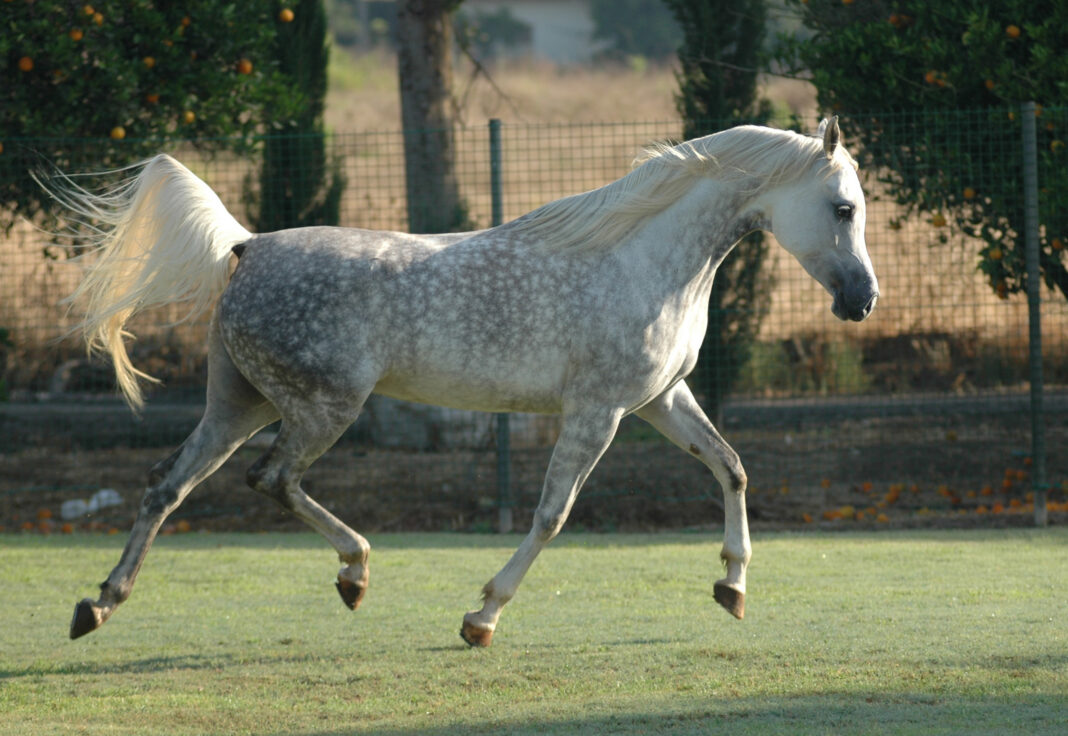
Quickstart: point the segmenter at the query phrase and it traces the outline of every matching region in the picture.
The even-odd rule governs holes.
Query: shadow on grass
[[[925,736],[966,733],[970,735],[1017,733],[1040,734],[1064,734],[1064,698],[1029,695],[1000,698],[981,697],[969,698],[921,693],[828,693],[790,697],[735,697],[687,698],[643,704],[642,710],[628,711],[626,705],[616,709],[604,704],[591,704],[590,710],[598,712],[575,718],[520,717],[482,722],[454,721],[430,727],[402,727],[378,729],[354,722],[336,730],[299,731],[300,736],[348,736],[354,734],[444,736],[459,734],[507,734],[511,736],[584,736],[590,734],[635,735],[744,733],[805,735],[834,733],[863,734],[921,734]],[[295,731],[283,731],[274,736],[294,736]]]

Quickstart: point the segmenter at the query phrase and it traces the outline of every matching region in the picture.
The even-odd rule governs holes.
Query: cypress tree
[[[677,108],[684,122],[683,138],[690,139],[745,123],[765,124],[770,117],[770,104],[757,96],[757,70],[766,27],[767,13],[764,0],[663,0],[672,11],[684,34],[679,53]],[[738,244],[719,267],[710,298],[708,330],[701,352],[695,390],[704,396],[707,409],[717,424],[721,419],[723,399],[740,374],[769,307],[772,278],[765,268],[769,247],[762,233],[753,233]]]

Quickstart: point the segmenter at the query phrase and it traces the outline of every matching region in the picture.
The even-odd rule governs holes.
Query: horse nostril
[[[862,320],[868,317],[875,307],[879,295],[878,293],[874,293],[862,309],[860,315],[860,319]]]

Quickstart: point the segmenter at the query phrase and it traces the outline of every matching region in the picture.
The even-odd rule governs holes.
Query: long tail
[[[180,321],[191,320],[209,308],[226,286],[232,246],[250,239],[253,235],[236,221],[209,186],[172,157],[162,154],[130,168],[137,173],[105,194],[91,194],[65,175],[42,184],[60,203],[90,224],[96,233],[88,252],[78,256],[87,262],[84,279],[65,303],[79,304],[85,313],[79,325],[90,352],[109,354],[114,366],[117,384],[131,408],[137,410],[144,404],[139,379],[157,380],[134,367],[126,351],[124,326],[133,315],[153,307],[180,302],[189,303],[189,311]]]

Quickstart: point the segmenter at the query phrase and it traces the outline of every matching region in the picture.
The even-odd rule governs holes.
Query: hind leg
[[[100,597],[96,600],[85,598],[76,607],[70,630],[70,638],[78,638],[100,627],[130,595],[137,574],[160,528],[169,514],[177,508],[195,486],[210,475],[242,444],[255,432],[277,419],[277,412],[238,372],[215,339],[209,359],[208,401],[204,416],[198,426],[177,451],[153,468],[149,475],[149,483],[128,540],[118,563],[101,587]]]
[[[338,574],[336,586],[345,604],[353,611],[359,606],[369,582],[368,559],[371,545],[365,539],[307,495],[300,486],[300,480],[307,468],[336,442],[358,413],[361,402],[357,406],[339,405],[332,410],[319,404],[314,407],[305,404],[300,411],[287,411],[278,436],[271,448],[248,471],[248,483],[254,489],[272,498],[324,537],[335,549],[343,565]]]

